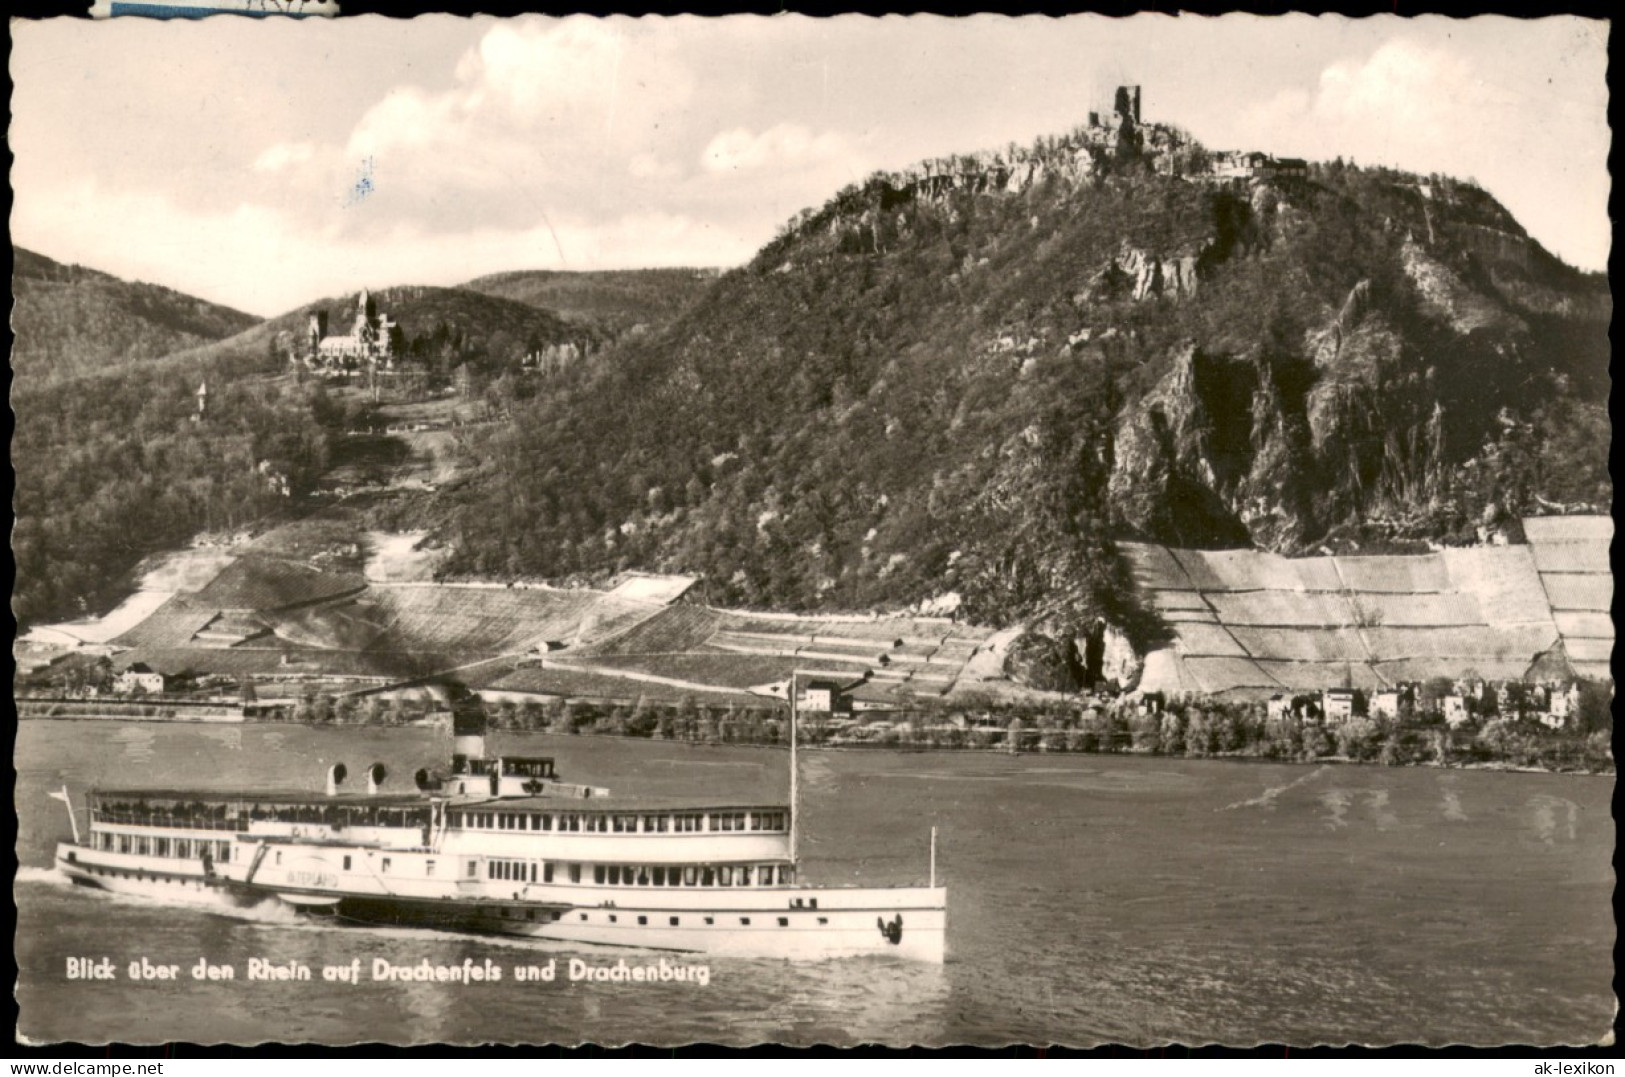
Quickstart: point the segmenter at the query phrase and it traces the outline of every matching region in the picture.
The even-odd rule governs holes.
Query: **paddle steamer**
[[[936,885],[933,841],[929,886],[809,887],[798,879],[794,742],[791,803],[660,800],[610,795],[608,790],[563,782],[551,758],[487,756],[482,718],[458,722],[449,771],[416,773],[416,790],[403,794],[380,791],[387,774],[379,763],[367,768],[365,792],[344,792],[345,767],[329,768],[325,792],[229,793],[183,790],[97,789],[88,793],[89,830],[82,836],[70,802],[73,839],[58,846],[55,866],[76,884],[124,893],[199,902],[278,900],[311,912],[372,924],[413,925],[578,943],[714,954],[803,959],[883,953],[939,964],[945,957],[946,889]]]

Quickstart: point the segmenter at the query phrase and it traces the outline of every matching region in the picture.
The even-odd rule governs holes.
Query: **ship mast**
[[[789,847],[792,864],[796,863],[798,856],[799,787],[797,745],[797,721],[798,715],[796,673],[792,671],[789,682],[790,710],[789,734],[790,740],[790,804]]]

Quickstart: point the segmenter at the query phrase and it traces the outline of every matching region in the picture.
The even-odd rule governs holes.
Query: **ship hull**
[[[205,872],[198,863],[103,851],[63,843],[57,849],[56,868],[77,885],[156,900],[218,907],[222,901],[245,907],[273,898],[304,911],[336,914],[338,920],[371,925],[408,926],[551,942],[723,956],[801,960],[876,955],[940,964],[946,958],[946,890],[932,887],[797,887],[712,894],[710,902],[693,893],[652,894],[653,900],[637,901],[623,891],[608,899],[601,888],[582,887],[578,896],[563,888],[535,888],[537,900],[504,901],[449,892],[438,896],[381,896],[252,883]]]
[[[946,910],[943,889],[919,888],[832,889],[800,888],[794,900],[766,893],[760,904],[707,908],[620,904],[613,907],[510,904],[506,903],[344,898],[337,907],[340,917],[368,924],[408,925],[566,943],[725,956],[800,960],[875,955],[940,964],[945,960]]]
[[[57,848],[55,868],[76,886],[166,902],[217,907],[222,903],[245,905],[264,898],[264,894],[254,897],[234,891],[219,878],[205,873],[199,865],[148,857],[110,853],[64,844]]]

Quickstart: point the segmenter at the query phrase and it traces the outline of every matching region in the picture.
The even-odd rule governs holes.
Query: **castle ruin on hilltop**
[[[1040,138],[1032,145],[928,159],[903,170],[878,173],[870,179],[869,191],[888,190],[882,201],[899,196],[938,199],[952,192],[981,193],[995,192],[1018,193],[1050,180],[1077,186],[1132,163],[1148,166],[1157,174],[1201,183],[1283,183],[1308,177],[1308,163],[1300,159],[1276,158],[1262,152],[1208,151],[1176,125],[1144,121],[1142,87],[1136,84],[1117,85],[1110,98],[1110,107],[1088,110],[1086,123],[1060,136]],[[836,195],[835,203],[851,206],[865,196],[856,185]],[[817,213],[811,208],[789,223],[791,230]]]

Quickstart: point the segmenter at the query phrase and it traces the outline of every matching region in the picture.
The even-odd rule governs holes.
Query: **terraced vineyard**
[[[1525,679],[1536,662],[1563,646],[1573,675],[1606,677],[1613,630],[1605,610],[1613,588],[1606,556],[1612,521],[1589,517],[1527,520],[1530,545],[1449,549],[1418,556],[1288,558],[1250,551],[1195,551],[1136,544],[1126,545],[1138,582],[1175,633],[1174,646],[1148,655],[1143,689],[1251,695],[1343,685],[1366,688],[1472,674],[1492,679]]]

